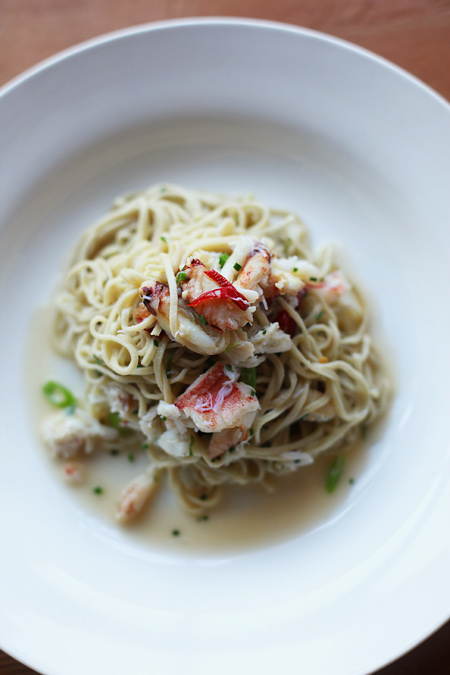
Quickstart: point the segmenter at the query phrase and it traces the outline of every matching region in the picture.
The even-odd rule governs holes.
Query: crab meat
[[[254,302],[261,300],[263,295],[263,289],[267,286],[271,272],[271,255],[269,250],[265,245],[258,241],[254,241],[252,249],[243,266],[235,282],[235,287],[242,291],[243,295],[249,296],[250,292],[256,293],[256,297],[251,296]]]
[[[122,492],[116,514],[116,520],[121,523],[126,523],[136,518],[154,495],[158,486],[158,473],[152,468],[131,481]]]
[[[327,303],[334,304],[338,302],[342,296],[350,290],[350,286],[342,272],[338,270],[330,273],[326,275],[323,282],[311,283],[307,284],[312,288],[315,289],[318,294],[322,296]]]
[[[69,459],[78,455],[86,454],[105,449],[106,445],[116,440],[118,436],[118,430],[103,425],[96,419],[78,407],[74,413],[69,415],[64,411],[59,411],[47,419],[42,428],[43,439],[54,457]]]
[[[281,330],[278,322],[275,322],[268,325],[267,328],[262,329],[255,334],[250,340],[254,347],[255,354],[279,353],[291,350],[292,344],[291,337]]]
[[[174,405],[184,416],[192,420],[198,430],[208,433],[213,433],[238,427],[248,429],[252,424],[257,411],[260,407],[258,400],[250,386],[237,381],[238,374],[230,365],[231,371],[221,362],[212,367],[205,373],[197,378],[191,386],[179,397],[175,401]]]
[[[228,330],[233,331],[251,322],[253,309],[249,307],[249,303],[228,280],[216,271],[207,269],[200,260],[194,259],[184,270],[188,278],[182,285],[182,297],[185,302],[195,308],[196,313],[204,317],[207,323],[222,331]]]
[[[238,444],[239,442],[248,440],[250,435],[246,427],[237,427],[230,429],[226,429],[213,435],[208,448],[208,454],[210,458],[215,458],[223,454],[224,452]]]
[[[156,318],[161,328],[175,341],[197,353],[212,355],[217,354],[225,350],[233,336],[229,333],[221,334],[207,326],[203,326],[196,322],[191,311],[182,307],[178,306],[178,327],[175,335],[171,335],[169,318],[170,312],[170,294],[168,285],[149,279],[142,284],[140,292],[144,305]]]

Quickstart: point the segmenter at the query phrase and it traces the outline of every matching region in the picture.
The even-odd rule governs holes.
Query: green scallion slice
[[[234,269],[239,272],[242,268],[242,266],[240,264],[236,262],[233,266]]]
[[[219,263],[220,268],[222,268],[229,257],[229,254],[225,253],[220,254]]]
[[[326,480],[326,491],[330,494],[335,490],[338,484],[344,470],[346,461],[344,457],[338,455],[334,460],[329,469],[327,473]]]
[[[68,389],[62,385],[54,381],[47,381],[44,385],[42,390],[48,401],[54,406],[58,408],[63,408],[76,407],[77,403],[76,399]]]
[[[256,366],[251,368],[242,368],[240,374],[240,381],[250,386],[254,389],[256,388]]]

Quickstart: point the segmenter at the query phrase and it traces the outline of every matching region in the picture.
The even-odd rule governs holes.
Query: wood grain
[[[450,0],[276,0],[272,2],[268,0],[128,0],[124,2],[108,0],[0,0],[0,86],[41,60],[63,49],[103,33],[150,21],[193,16],[224,16],[249,17],[286,22],[311,28],[335,35],[369,49],[401,66],[421,79],[445,97],[450,100]],[[377,675],[447,675],[450,671],[450,622],[424,643],[398,661],[379,671]],[[0,675],[29,675],[35,673],[0,651]]]

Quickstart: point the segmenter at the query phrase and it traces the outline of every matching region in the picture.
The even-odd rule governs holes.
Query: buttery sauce
[[[148,459],[139,442],[135,450],[129,448],[121,450],[118,444],[118,454],[96,453],[84,460],[84,481],[79,485],[67,485],[67,491],[79,507],[103,525],[116,531],[119,527],[132,542],[152,548],[197,553],[220,553],[258,547],[304,534],[329,522],[344,503],[367,462],[368,450],[362,442],[345,451],[346,463],[338,485],[331,495],[325,489],[327,471],[333,461],[332,457],[321,457],[313,464],[276,480],[273,491],[269,492],[259,485],[233,486],[225,488],[222,503],[205,518],[198,519],[184,513],[166,484],[163,480],[157,494],[143,514],[133,523],[124,527],[117,523],[114,516],[121,492],[127,483],[148,467]],[[29,403],[33,427],[45,461],[56,471],[55,480],[63,480],[63,461],[51,459],[40,438],[40,427],[44,418],[55,411],[42,394],[42,385],[48,380],[55,380],[70,389],[78,399],[82,401],[84,388],[83,377],[74,363],[55,354],[50,347],[50,312],[39,310],[40,320],[34,323],[34,354],[39,353],[40,359],[27,358],[28,391],[32,390]],[[31,373],[34,386],[29,387]]]

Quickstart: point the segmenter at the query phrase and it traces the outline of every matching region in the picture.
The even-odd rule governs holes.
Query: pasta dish
[[[295,214],[272,209],[251,197],[234,198],[167,185],[160,185],[117,199],[109,212],[82,235],[56,301],[54,332],[59,351],[76,362],[85,375],[86,395],[80,404],[61,384],[46,383],[46,393],[60,410],[43,423],[43,437],[54,455],[68,462],[67,474],[77,475],[75,459],[121,446],[140,447],[148,456],[148,468],[125,487],[118,504],[117,519],[124,523],[141,513],[165,475],[184,508],[196,516],[218,504],[222,487],[228,483],[270,482],[273,476],[296,471],[327,451],[335,455],[351,443],[386,409],[389,386],[368,331],[368,313],[359,292],[335,263],[331,247],[315,255],[309,247],[306,227]]]

